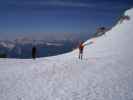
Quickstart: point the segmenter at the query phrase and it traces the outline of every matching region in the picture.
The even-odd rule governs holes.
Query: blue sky
[[[53,33],[57,36],[61,35],[62,34],[66,34],[72,33],[75,35],[80,33],[84,34],[88,34],[94,32],[97,27],[102,26],[111,26],[115,23],[118,18],[127,8],[132,7],[133,3],[133,0],[0,0],[0,39],[14,39],[17,37],[24,36],[24,37],[28,36],[29,37],[37,37],[41,39],[41,38]]]

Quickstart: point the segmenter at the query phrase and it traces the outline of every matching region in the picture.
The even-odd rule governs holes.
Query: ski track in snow
[[[114,27],[108,32],[107,32],[105,36],[102,36],[96,39],[95,43],[85,48],[84,57],[82,61],[77,58],[78,54],[78,50],[68,53],[57,56],[41,58],[34,60],[29,59],[29,60],[23,59],[25,60],[15,59],[0,59],[0,100],[133,100],[133,54],[132,55],[133,48],[128,44],[132,43],[133,35],[132,31],[133,21],[133,8],[124,13],[131,17],[131,21],[125,21],[121,24],[118,24]],[[124,33],[129,33],[129,37],[127,34]],[[86,43],[90,41],[89,39]]]

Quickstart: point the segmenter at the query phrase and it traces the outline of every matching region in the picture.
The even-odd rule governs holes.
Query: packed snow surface
[[[132,46],[133,40],[133,9],[130,9],[124,14],[130,16],[130,20],[125,20],[121,23],[118,22],[113,28],[104,35],[87,41],[85,44],[91,41],[94,43],[85,47],[84,56],[83,60],[78,60],[78,50],[73,50],[75,51],[69,53],[57,56],[36,59],[36,60],[29,59],[29,60],[23,59],[25,60],[15,59],[0,59],[0,100],[133,100],[133,44]]]

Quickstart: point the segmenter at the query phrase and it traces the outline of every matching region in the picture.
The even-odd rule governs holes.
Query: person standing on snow
[[[32,51],[32,58],[35,59],[36,57],[36,48],[37,47],[33,46]]]
[[[84,46],[82,41],[79,46],[79,59],[81,59],[82,61],[83,53]]]
[[[83,55],[83,51],[85,46],[88,45],[92,44],[94,42],[92,41],[88,42],[90,43],[83,44],[83,42],[80,43],[79,48],[79,59],[81,59],[82,61]]]

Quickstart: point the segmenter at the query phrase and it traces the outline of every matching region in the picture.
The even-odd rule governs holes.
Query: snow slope
[[[8,59],[0,59],[0,100],[133,100],[133,49],[132,45],[133,41],[133,9],[127,10],[124,14],[130,16],[130,20],[125,20],[122,24],[119,23],[115,26],[108,32],[104,35],[95,39],[88,40],[85,44],[93,40],[95,42],[88,46],[86,46],[84,54],[84,58],[82,61],[77,58],[78,54],[78,50],[65,54],[57,56],[37,59],[36,61],[29,59],[30,60]]]

